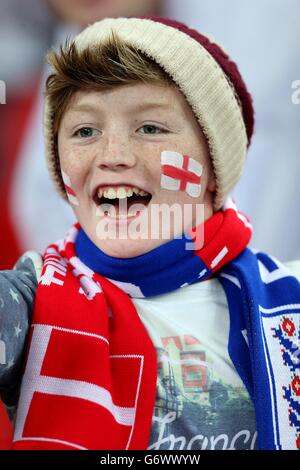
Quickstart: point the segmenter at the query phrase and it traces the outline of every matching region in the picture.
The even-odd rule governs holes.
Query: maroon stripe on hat
[[[143,17],[134,17],[141,19],[146,19],[161,23],[171,27],[175,28],[188,35],[201,44],[210,54],[214,58],[230,81],[234,88],[241,104],[242,112],[247,134],[248,142],[248,147],[250,144],[254,129],[254,111],[252,98],[240,73],[237,66],[221,48],[216,44],[211,42],[206,36],[178,21],[160,17],[152,16],[145,16]]]

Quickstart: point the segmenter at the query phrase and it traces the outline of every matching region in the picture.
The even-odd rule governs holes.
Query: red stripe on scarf
[[[195,251],[195,255],[199,257],[213,273],[217,272],[224,266],[239,255],[247,247],[252,235],[252,230],[249,219],[234,208],[229,208],[224,211],[220,211],[216,213],[204,223],[204,240],[203,245],[200,249]],[[201,227],[197,227],[190,235],[194,238],[201,231]]]

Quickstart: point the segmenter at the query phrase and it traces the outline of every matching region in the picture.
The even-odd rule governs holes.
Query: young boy
[[[247,247],[251,237],[251,224],[227,196],[241,175],[245,157],[253,132],[253,111],[251,98],[236,66],[219,46],[199,33],[178,22],[159,18],[104,19],[86,29],[70,44],[48,57],[53,69],[46,86],[45,131],[47,159],[51,176],[59,193],[70,202],[78,221],[63,239],[49,246],[43,256],[33,252],[26,253],[18,262],[14,271],[2,272],[0,280],[1,298],[1,341],[0,382],[5,403],[18,403],[13,449],[295,449],[300,447],[299,390],[299,324],[300,302],[300,262],[292,264],[293,273],[272,257]],[[26,358],[22,359],[26,341]]]

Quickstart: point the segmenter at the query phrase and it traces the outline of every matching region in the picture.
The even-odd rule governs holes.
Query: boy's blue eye
[[[165,132],[167,132],[162,129],[154,125],[148,124],[141,127],[143,128],[140,129],[144,129],[144,133],[147,134],[156,134]]]
[[[75,132],[75,136],[78,136],[82,138],[87,138],[92,137],[94,136],[94,132],[96,132],[96,130],[90,127],[84,127]]]

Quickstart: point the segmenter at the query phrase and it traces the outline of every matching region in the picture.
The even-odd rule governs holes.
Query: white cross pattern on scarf
[[[87,449],[71,442],[40,436],[24,437],[23,434],[26,421],[35,392],[39,392],[44,394],[65,396],[87,400],[103,407],[111,413],[116,421],[120,424],[133,427],[136,413],[135,407],[129,407],[118,406],[114,404],[110,392],[104,388],[88,382],[78,380],[53,377],[41,374],[43,364],[47,351],[51,335],[53,330],[60,330],[67,333],[91,336],[107,343],[108,345],[108,340],[102,336],[86,332],[70,330],[63,328],[49,326],[47,325],[35,324],[33,327],[33,334],[25,372],[22,384],[14,437],[14,441],[29,440],[36,440],[48,442],[54,442],[70,446],[77,449],[86,450]],[[111,355],[110,358],[117,359],[139,360],[140,367],[135,400],[136,404],[139,394],[139,388],[141,375],[143,368],[143,356],[133,355],[128,355],[124,356],[120,355]],[[128,440],[127,447],[128,448],[132,434],[131,432]]]

